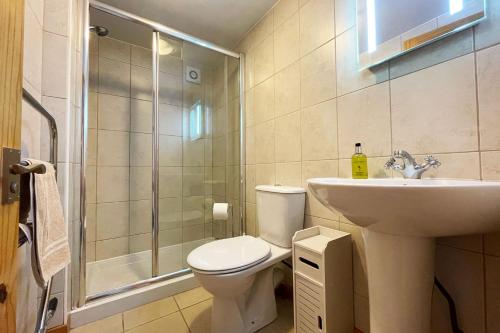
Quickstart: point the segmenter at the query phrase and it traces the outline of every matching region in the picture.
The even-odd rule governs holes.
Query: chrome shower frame
[[[239,60],[239,83],[240,103],[239,107],[240,115],[240,214],[239,218],[240,229],[245,235],[245,148],[244,83],[244,55],[230,50],[156,22],[108,5],[99,1],[83,0],[82,37],[82,103],[81,126],[80,211],[79,245],[78,268],[79,266],[78,286],[73,286],[77,291],[74,297],[76,307],[81,307],[90,302],[144,287],[191,273],[191,269],[183,269],[177,272],[159,275],[158,235],[159,231],[158,211],[159,171],[158,155],[159,141],[159,118],[158,114],[159,98],[158,74],[159,68],[159,62],[157,49],[161,33],[168,35],[214,51]],[[153,162],[152,171],[153,175],[152,188],[153,204],[152,213],[152,277],[129,285],[87,296],[86,291],[86,204],[86,172],[88,137],[89,58],[89,20],[91,7],[114,16],[149,27],[152,33],[154,54],[152,63],[153,79]]]

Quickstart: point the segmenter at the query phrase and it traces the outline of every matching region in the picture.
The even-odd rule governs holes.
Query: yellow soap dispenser
[[[362,153],[361,143],[356,143],[355,146],[355,152],[353,156],[352,157],[352,178],[355,179],[367,179],[368,177],[368,170],[367,159],[366,155]]]

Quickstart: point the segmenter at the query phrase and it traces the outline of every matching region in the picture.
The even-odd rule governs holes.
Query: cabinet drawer
[[[311,251],[304,249],[296,245],[295,249],[294,265],[294,269],[319,283],[323,285],[323,273],[324,269],[322,266],[322,261],[320,255]]]

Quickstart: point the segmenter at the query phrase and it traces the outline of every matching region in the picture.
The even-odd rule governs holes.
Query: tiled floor
[[[212,295],[200,287],[171,297],[136,308],[72,330],[71,333],[96,333],[100,332],[113,333],[129,332],[134,333],[209,333],[212,301]],[[278,290],[277,293],[278,319],[258,332],[264,333],[293,333],[293,303],[289,294]]]

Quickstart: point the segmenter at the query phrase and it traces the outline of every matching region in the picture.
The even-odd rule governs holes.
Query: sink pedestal
[[[431,333],[431,300],[434,281],[434,263],[435,243],[434,238],[399,236],[378,232],[363,228],[367,265],[367,272],[369,289],[370,329],[372,333]]]

